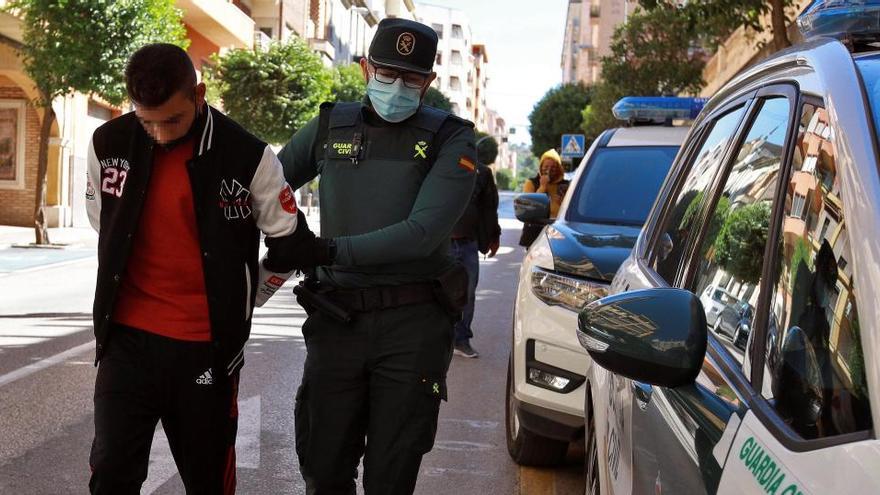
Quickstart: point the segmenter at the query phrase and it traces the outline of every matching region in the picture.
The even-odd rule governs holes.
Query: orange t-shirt
[[[202,261],[191,186],[186,163],[193,155],[193,141],[189,140],[178,144],[168,151],[156,145],[151,177],[131,252],[121,284],[113,317],[114,322],[171,338],[187,341],[211,341],[211,332]]]

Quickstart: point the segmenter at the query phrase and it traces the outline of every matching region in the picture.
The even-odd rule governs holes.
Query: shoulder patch
[[[459,158],[458,165],[459,167],[471,173],[475,172],[476,168],[475,162],[467,155],[463,155]]]

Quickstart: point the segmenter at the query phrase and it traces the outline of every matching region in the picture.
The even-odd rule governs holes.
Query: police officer
[[[323,309],[305,306],[310,313],[303,327],[307,350],[303,381],[297,393],[295,411],[296,447],[308,494],[354,494],[359,459],[364,456],[364,487],[367,494],[413,493],[421,459],[433,447],[440,401],[446,398],[445,378],[451,357],[454,322],[459,319],[467,291],[467,273],[450,257],[450,233],[469,200],[474,183],[476,158],[472,123],[420,103],[436,74],[432,71],[438,38],[431,28],[410,20],[386,19],[379,24],[367,58],[359,61],[368,86],[365,101],[321,105],[320,115],[295,134],[279,155],[288,181],[295,189],[320,175],[321,236],[302,242],[290,258],[299,260],[304,270],[316,265],[320,296],[353,315],[349,322]]]

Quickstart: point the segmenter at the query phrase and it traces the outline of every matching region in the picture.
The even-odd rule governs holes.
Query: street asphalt
[[[38,263],[16,258],[0,276],[0,494],[52,494],[87,493],[89,448],[93,432],[92,407],[94,341],[91,329],[91,308],[97,264],[92,247],[40,254],[52,258]],[[478,359],[454,358],[448,377],[449,402],[442,405],[435,449],[424,458],[416,493],[425,495],[488,494],[566,495],[583,493],[582,460],[574,452],[568,465],[557,469],[518,468],[506,452],[504,429],[505,374],[510,346],[511,313],[523,249],[517,246],[520,224],[513,219],[512,194],[503,193],[500,209],[503,229],[502,248],[495,259],[481,259],[481,275],[472,343],[482,356]],[[239,494],[305,494],[294,450],[293,399],[301,378],[305,348],[300,329],[305,316],[290,292],[293,280],[264,307],[257,310],[242,377],[239,406],[241,420],[237,444]],[[181,494],[183,490],[160,426],[154,438],[148,479],[143,488],[143,494]],[[20,252],[0,249],[0,262],[11,252],[20,257]]]

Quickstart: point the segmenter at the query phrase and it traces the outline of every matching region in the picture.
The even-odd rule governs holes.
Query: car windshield
[[[597,149],[590,159],[574,194],[566,219],[575,222],[636,226],[642,226],[673,161],[678,150],[677,146],[637,146],[632,147],[609,147]]]
[[[873,119],[875,132],[880,133],[880,54],[860,57],[855,58],[856,64],[860,71],[870,106]],[[879,140],[880,136],[876,136]]]
[[[732,296],[720,289],[716,289],[713,294],[712,297],[713,300],[727,304],[734,304],[736,301]]]

